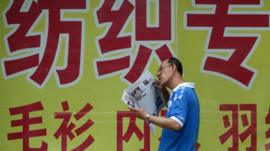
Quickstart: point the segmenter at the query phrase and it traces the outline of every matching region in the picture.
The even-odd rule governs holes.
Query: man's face
[[[167,86],[167,84],[171,77],[173,73],[172,66],[172,65],[168,63],[168,60],[164,60],[161,64],[159,68],[157,73],[157,77],[161,86],[164,87],[162,86]]]

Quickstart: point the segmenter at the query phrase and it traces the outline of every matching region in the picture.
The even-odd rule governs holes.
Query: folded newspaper
[[[142,108],[149,114],[157,116],[159,112],[165,105],[162,100],[162,95],[158,88],[155,85],[156,81],[153,77],[151,73],[149,71],[145,71],[141,76],[136,82],[125,90],[124,91],[122,97],[122,101],[127,105],[132,108]],[[155,126],[151,123],[150,122],[149,126],[152,133],[156,132],[155,131]]]
[[[162,95],[161,93],[155,85],[156,80],[154,79],[152,75],[149,71],[145,71],[136,82],[129,87],[123,92],[122,101],[130,107],[133,108],[142,108],[149,114],[155,115],[157,116],[158,115],[160,110],[164,107],[164,104],[162,100]]]

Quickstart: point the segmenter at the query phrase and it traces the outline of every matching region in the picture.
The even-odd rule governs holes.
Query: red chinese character
[[[133,112],[127,111],[118,111],[117,114],[117,151],[123,151],[123,140],[126,142],[128,142],[134,133],[139,140],[140,141],[144,140],[144,147],[139,151],[150,151],[150,130],[148,125],[145,121],[144,124],[144,131],[142,132],[138,127],[136,124],[136,116]],[[123,132],[123,128],[124,118],[128,118],[129,119],[129,123],[128,128],[126,132]]]
[[[165,117],[167,112],[167,109],[161,109],[160,112],[160,116],[161,116]]]
[[[31,117],[30,119],[30,112],[41,111],[43,110],[43,107],[40,101],[35,103],[26,105],[12,108],[9,109],[10,113],[10,115],[15,115],[22,114],[22,119],[16,120],[12,120],[11,122],[11,126],[13,127],[22,126],[22,131],[20,132],[8,133],[8,140],[22,139],[23,143],[23,151],[29,151],[33,150],[40,151],[46,151],[48,147],[47,143],[43,141],[40,148],[31,148],[30,145],[30,139],[31,137],[46,136],[46,129],[30,130],[30,125],[32,125],[42,123],[42,117],[38,116],[39,117]]]
[[[270,107],[268,111],[268,112],[265,118],[265,122],[266,124],[270,124]],[[269,139],[270,137],[270,127],[265,133],[266,140],[267,139]],[[270,143],[266,143],[268,144],[265,144],[265,151],[269,151],[270,149]]]
[[[28,1],[18,0],[16,1],[12,1],[12,4],[5,15],[6,15],[7,25],[18,25],[18,28],[7,37],[7,42],[10,53],[15,56],[4,61],[4,67],[6,76],[11,76],[35,67],[37,67],[30,77],[30,80],[40,86],[47,80],[49,76],[55,69],[57,73],[60,86],[61,85],[69,84],[77,79],[81,73],[81,69],[82,31],[82,21],[73,21],[66,19],[64,20],[61,14],[63,10],[67,11],[72,9],[81,10],[86,9],[86,0],[69,1],[67,0],[54,1],[38,0],[39,2],[31,1],[29,10],[21,11],[23,4]],[[44,10],[48,10],[47,17],[47,32],[43,34],[41,39],[41,34],[30,34],[30,30],[36,23],[39,17]],[[56,69],[56,63],[58,47],[61,45],[60,36],[63,37],[63,36],[67,37],[67,54],[65,60],[67,60],[64,67]],[[25,50],[35,49],[40,49],[23,57],[13,54],[16,52],[22,52]],[[45,48],[43,51],[40,43],[44,41]]]
[[[104,0],[103,4],[102,5],[98,10],[96,13],[99,25],[100,24],[111,23],[110,27],[106,32],[103,37],[102,37],[98,40],[98,44],[100,47],[101,53],[105,53],[110,52],[116,50],[130,48],[131,46],[131,37],[130,35],[124,36],[121,35],[121,31],[125,25],[134,7],[128,0],[124,0],[122,5],[121,6],[118,10],[113,10],[113,6],[116,1],[117,0]]]
[[[257,113],[256,108],[256,104],[240,104],[238,110],[238,105],[236,104],[221,104],[220,107],[220,111],[228,111],[232,112],[231,119],[231,121],[228,115],[224,116],[223,117],[223,121],[224,127],[228,129],[225,133],[220,136],[219,137],[221,143],[224,144],[231,136],[232,138],[232,147],[228,147],[228,151],[238,151],[239,149],[239,145],[238,138],[240,138],[240,141],[243,142],[248,138],[250,138],[250,146],[245,148],[248,151],[256,151],[257,147],[257,142],[256,138],[257,134],[257,119],[256,115]],[[241,117],[242,125],[245,129],[243,132],[239,133],[239,126],[238,121],[239,111],[243,112],[245,111],[250,113],[250,120],[248,120],[248,118],[247,114],[242,114]]]
[[[171,40],[172,28],[172,1],[170,0],[158,0],[159,7],[158,22],[157,20],[158,27],[149,27],[149,24],[146,23],[150,20],[150,16],[151,15],[147,14],[147,6],[150,7],[148,3],[150,2],[146,0],[137,0],[135,9],[136,9],[135,15],[136,21],[135,19],[136,29],[136,40],[139,41],[157,41],[161,40],[163,41],[167,40]]]
[[[67,151],[67,138],[70,138],[68,139],[73,140],[75,137],[75,133],[76,135],[76,136],[80,136],[82,134],[94,124],[93,121],[88,119],[86,122],[79,127],[77,128],[75,124],[72,122],[70,122],[72,116],[72,112],[68,112],[69,108],[68,102],[67,101],[63,101],[65,102],[62,102],[62,107],[64,112],[56,112],[55,114],[55,118],[58,119],[63,119],[61,126],[58,129],[54,134],[54,137],[58,139],[61,135],[61,147],[62,151]],[[93,135],[88,135],[88,137],[78,146],[71,150],[74,151],[79,151],[87,149],[94,141],[94,138],[91,136]],[[77,122],[78,121],[91,111],[93,107],[89,104],[87,103],[81,110],[73,115]]]
[[[201,14],[191,13],[187,14],[187,27],[205,27],[209,28],[210,37],[208,47],[208,52],[220,52],[221,50],[232,54],[227,58],[220,56],[207,55],[207,56],[204,62],[204,70],[227,76],[228,77],[238,82],[242,85],[249,87],[250,84],[255,75],[255,71],[245,65],[249,57],[256,46],[255,44],[257,41],[258,37],[256,36],[245,35],[241,36],[229,36],[225,29],[242,28],[250,28],[248,29],[257,28],[265,28],[269,27],[269,14],[236,14],[231,12],[230,5],[244,5],[248,6],[253,5],[259,5],[261,0],[234,0],[220,1],[200,0],[196,0],[196,4],[203,5],[215,5],[215,14]]]
[[[148,66],[147,66],[152,59],[153,54],[156,53],[159,60],[169,59],[173,55],[166,43],[172,41],[172,5],[172,0],[159,0],[158,3],[159,11],[158,26],[150,27],[146,24],[150,21],[150,16],[146,13],[149,5],[148,5],[146,0],[135,1],[135,18],[131,18],[135,20],[135,38],[132,38],[132,34],[126,33],[121,33],[125,30],[125,26],[130,22],[129,18],[131,15],[134,9],[134,5],[127,0],[125,0],[120,4],[113,0],[105,0],[101,3],[101,7],[96,11],[96,16],[98,20],[98,25],[103,24],[108,24],[108,29],[98,40],[97,45],[101,55],[111,53],[118,53],[122,52],[130,53],[131,48],[133,43],[138,45],[137,48],[137,55],[133,57],[134,56],[127,55],[119,57],[109,58],[105,58],[99,59],[95,61],[96,65],[96,73],[98,77],[104,77],[110,75],[115,75],[116,72],[124,71],[125,73],[124,79],[131,83],[134,83]],[[145,42],[148,42],[153,40],[155,44],[159,44],[161,47],[154,51],[151,48],[147,47]],[[119,5],[120,7],[117,9],[114,7]],[[130,67],[130,63],[131,59],[133,63]]]
[[[199,149],[201,145],[202,144],[196,143],[196,151],[199,151]]]
[[[152,55],[152,50],[149,48],[142,46],[140,46],[138,52],[138,53],[132,66],[128,72],[125,76],[124,78],[130,82],[133,83],[138,79],[145,69],[150,59]],[[162,62],[162,61],[171,57],[172,57],[172,54],[167,46],[168,45],[163,45],[162,47],[158,48],[155,52],[159,58],[160,61]]]
[[[129,70],[124,77],[124,79],[131,83],[134,83],[140,76],[146,68],[149,61],[151,57],[153,57],[152,53],[153,51],[152,49],[146,47],[141,45],[138,50],[136,57],[132,66]],[[124,57],[110,60],[102,60],[96,61],[97,67],[97,71],[99,76],[102,76],[114,73],[114,72],[126,69],[129,67],[129,63],[130,59],[129,56]],[[161,62],[164,60],[169,58],[173,56],[171,51],[169,47],[166,45],[164,45],[154,51],[156,54]]]

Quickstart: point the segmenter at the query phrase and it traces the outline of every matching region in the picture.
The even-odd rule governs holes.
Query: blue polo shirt
[[[172,93],[168,102],[168,107],[166,117],[174,120],[179,123],[183,127],[178,131],[163,128],[159,147],[159,151],[196,151],[196,144],[199,132],[200,112],[198,99],[196,93],[194,89],[194,83],[184,82],[179,85],[173,89]]]

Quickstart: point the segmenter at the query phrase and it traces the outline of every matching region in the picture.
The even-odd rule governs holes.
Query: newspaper
[[[162,100],[162,95],[158,88],[157,89],[155,85],[156,81],[153,77],[151,73],[149,71],[145,71],[137,81],[132,85],[123,91],[122,100],[125,104],[132,108],[142,108],[149,114],[153,115],[158,116],[159,112],[165,105]],[[154,125],[150,123],[149,126],[152,133],[154,133],[155,129]]]
[[[153,115],[158,116],[159,112],[164,106],[164,104],[162,100],[161,93],[155,85],[155,80],[152,75],[149,71],[145,71],[137,81],[123,92],[122,101],[130,107],[133,108],[143,108],[148,114],[152,114]]]

